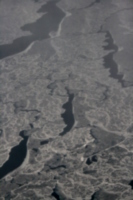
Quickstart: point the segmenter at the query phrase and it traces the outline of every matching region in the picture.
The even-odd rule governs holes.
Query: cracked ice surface
[[[11,0],[10,3],[6,0],[0,0],[0,31],[1,35],[0,42],[0,105],[1,109],[0,116],[0,200],[7,199],[20,200],[29,199],[50,200],[58,199],[67,200],[94,200],[98,199],[103,200],[109,199],[114,200],[132,200],[133,192],[133,169],[132,167],[133,157],[133,80],[132,75],[133,51],[133,23],[132,19],[133,15],[133,2],[129,0],[125,1],[119,0],[113,0],[109,1],[101,0],[59,0],[48,1],[42,0],[38,1],[28,0],[21,1]],[[26,41],[26,46],[22,47],[20,46]]]

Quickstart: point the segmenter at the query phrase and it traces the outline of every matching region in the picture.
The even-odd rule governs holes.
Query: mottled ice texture
[[[31,35],[41,34],[41,41],[38,37],[23,50],[3,57],[0,56],[0,171],[0,200],[8,199],[17,200],[129,200],[133,200],[133,79],[133,2],[130,0],[62,0],[58,1],[34,0],[0,0],[0,51],[2,52],[3,45],[7,47],[19,38],[26,38]],[[25,149],[26,156],[13,171],[7,173],[3,172],[4,166],[8,164],[8,160],[16,160],[20,152],[12,154],[23,141],[27,138]],[[44,27],[42,21],[41,30],[37,30],[38,22],[43,19]],[[57,14],[54,8],[62,14],[57,20]],[[47,22],[45,15],[49,18]],[[47,5],[54,5],[52,8]]]

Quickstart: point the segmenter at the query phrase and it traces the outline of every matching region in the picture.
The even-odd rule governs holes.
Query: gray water
[[[110,73],[110,77],[111,77],[118,80],[119,83],[121,83],[121,86],[124,87],[124,84],[123,75],[119,74],[118,70],[118,66],[114,59],[113,58],[114,54],[117,53],[118,49],[117,45],[115,44],[114,43],[113,39],[109,31],[106,31],[106,40],[105,40],[107,43],[107,45],[102,47],[106,50],[113,50],[115,51],[111,52],[105,56],[104,57],[104,64],[105,68],[108,68]]]
[[[27,154],[27,146],[28,136],[25,136],[25,132],[27,131],[24,130],[22,131],[20,131],[19,135],[23,138],[18,145],[12,148],[9,154],[9,158],[8,159],[0,168],[0,179],[1,179],[8,174],[13,171],[20,166],[23,162]]]
[[[38,40],[39,41],[46,39],[50,37],[49,34],[52,31],[57,31],[58,29],[58,27],[62,19],[64,18],[65,14],[60,8],[56,6],[56,3],[60,1],[58,0],[53,0],[42,6],[37,12],[40,13],[47,13],[43,15],[41,15],[43,16],[35,21],[35,22],[27,24],[21,27],[21,30],[26,31],[30,31],[31,33],[31,35],[25,36],[20,37],[14,40],[13,41],[11,44],[0,45],[0,59],[2,59],[6,57],[11,56],[15,54],[19,53],[23,51],[33,42]]]

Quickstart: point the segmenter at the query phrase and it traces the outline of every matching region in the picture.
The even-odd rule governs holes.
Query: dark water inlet
[[[129,184],[133,190],[133,180],[131,180]]]
[[[53,192],[51,195],[57,200],[61,200],[59,195],[54,191]]]
[[[113,50],[115,51],[111,52],[102,58],[104,58],[104,64],[105,68],[109,68],[110,76],[111,77],[118,80],[118,82],[120,82],[123,88],[124,86],[124,84],[123,75],[118,74],[118,66],[116,62],[115,62],[113,58],[114,54],[118,51],[118,49],[117,45],[115,45],[112,37],[109,31],[106,31],[106,40],[105,40],[107,43],[107,45],[102,47],[106,50]]]
[[[96,192],[92,194],[91,199],[91,200],[95,200]]]
[[[66,111],[62,114],[61,115],[61,116],[63,119],[66,125],[66,127],[64,129],[59,135],[63,136],[64,135],[68,132],[70,131],[74,124],[75,120],[74,121],[73,108],[72,103],[74,98],[74,94],[70,94],[68,90],[67,89],[67,93],[69,98],[68,97],[68,102],[67,102],[64,104],[63,104],[62,108],[66,109],[64,110]]]
[[[40,142],[40,145],[44,145],[49,143],[49,140],[44,140]]]
[[[23,162],[26,156],[27,152],[27,146],[28,136],[24,136],[25,132],[26,131],[21,131],[19,134],[23,139],[18,145],[12,148],[9,154],[9,158],[8,159],[2,166],[1,168],[0,166],[0,179],[1,179],[8,174],[13,171],[20,166]]]
[[[47,2],[47,4],[43,5],[38,11],[38,13],[45,13],[41,18],[37,19],[37,21],[32,23],[26,24],[20,28],[24,31],[30,31],[31,33],[31,35],[25,36],[20,37],[16,39],[10,44],[0,45],[0,59],[19,53],[23,51],[33,42],[38,40],[38,41],[50,38],[49,33],[52,31],[57,31],[58,29],[58,27],[62,19],[64,18],[65,14],[60,8],[56,6],[56,3],[60,1],[59,0],[55,0]]]

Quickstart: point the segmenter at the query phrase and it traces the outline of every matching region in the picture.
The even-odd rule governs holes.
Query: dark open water
[[[1,168],[0,166],[0,179],[1,179],[9,173],[13,171],[20,166],[23,162],[26,156],[27,152],[27,145],[28,137],[26,136],[24,136],[25,131],[21,131],[19,134],[23,139],[18,145],[12,148],[9,154],[9,158],[8,159],[2,166]]]
[[[42,16],[42,17],[37,20],[38,21],[32,23],[26,24],[20,28],[24,31],[30,31],[31,33],[31,35],[27,36],[23,36],[16,39],[10,44],[0,45],[0,59],[19,53],[23,51],[33,42],[38,40],[38,41],[46,39],[50,37],[49,34],[52,31],[57,31],[58,29],[58,27],[62,19],[64,18],[65,14],[60,8],[56,6],[56,3],[60,1],[58,0],[53,0],[42,6],[38,11],[38,13],[47,13],[43,15]]]
[[[118,49],[117,45],[115,44],[114,43],[113,39],[109,31],[106,31],[106,40],[104,40],[108,43],[107,44],[106,46],[103,46],[105,50],[113,50],[113,52],[111,52],[105,56],[104,57],[104,64],[105,68],[109,68],[110,76],[111,77],[118,80],[118,82],[120,82],[123,88],[124,86],[124,84],[123,75],[119,74],[118,70],[118,66],[114,59],[113,58],[114,54],[117,53]]]

